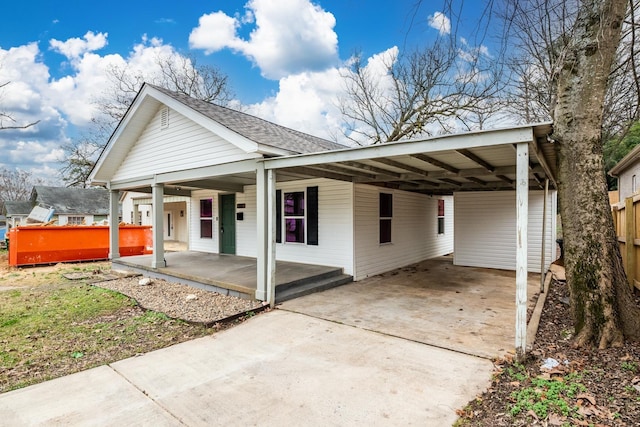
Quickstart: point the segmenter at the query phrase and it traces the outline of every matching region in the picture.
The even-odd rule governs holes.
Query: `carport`
[[[475,132],[325,152],[272,158],[261,160],[256,174],[258,229],[258,292],[262,291],[273,305],[275,288],[275,183],[291,173],[299,177],[320,177],[434,195],[450,195],[460,192],[475,191],[515,191],[515,222],[514,237],[517,244],[515,248],[515,347],[518,358],[526,352],[528,256],[528,223],[529,189],[544,190],[541,266],[540,271],[546,271],[545,258],[546,237],[547,198],[550,190],[556,190],[555,148],[549,136],[552,132],[552,123],[545,123],[514,128]]]

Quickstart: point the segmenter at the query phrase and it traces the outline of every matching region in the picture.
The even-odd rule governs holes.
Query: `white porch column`
[[[268,301],[269,294],[268,291],[267,267],[268,259],[268,220],[267,207],[268,203],[267,174],[263,163],[259,162],[256,171],[256,207],[257,237],[256,241],[257,245],[256,249],[257,269],[257,285],[255,294],[255,298],[262,301]]]
[[[276,236],[275,232],[276,228],[276,171],[270,168],[267,172],[267,216],[268,220],[267,225],[267,260],[268,258],[266,275],[267,279],[268,301],[272,309],[275,305],[276,275]]]
[[[120,257],[119,248],[119,198],[120,194],[118,190],[109,190],[109,247],[110,248],[108,257],[112,260]]]
[[[164,242],[163,229],[164,185],[156,183],[152,185],[152,222],[153,244],[153,251],[151,267],[154,268],[161,268],[166,267],[166,263],[164,259]]]
[[[528,217],[528,203],[529,181],[528,173],[529,163],[528,143],[517,143],[516,188],[517,243],[516,264],[516,336],[515,340],[516,356],[517,360],[523,360],[526,353],[527,287]]]

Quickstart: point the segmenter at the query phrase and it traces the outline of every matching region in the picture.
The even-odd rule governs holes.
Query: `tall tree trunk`
[[[636,340],[640,335],[640,311],[634,303],[632,292],[626,281],[607,195],[607,187],[603,163],[601,130],[604,98],[610,71],[620,39],[621,28],[628,0],[585,0],[581,3],[572,39],[558,81],[558,94],[554,117],[554,138],[558,145],[560,202],[565,246],[565,263],[575,324],[577,345],[595,344],[602,348],[619,345],[626,339]]]

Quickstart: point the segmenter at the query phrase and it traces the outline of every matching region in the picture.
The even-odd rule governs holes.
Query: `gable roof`
[[[32,209],[33,205],[31,201],[5,201],[4,204],[3,211],[6,216],[24,215],[28,215]]]
[[[289,151],[293,154],[311,153],[332,150],[347,148],[346,146],[282,126],[243,112],[193,98],[186,95],[149,84],[145,84],[165,94],[244,137],[259,144]]]
[[[109,193],[106,189],[98,188],[92,188],[88,189],[80,188],[54,187],[48,186],[34,186],[32,193],[32,199],[31,206],[38,204],[53,208],[56,215],[63,214],[81,214],[108,215],[109,211]]]
[[[113,175],[152,118],[163,105],[167,106],[208,130],[219,135],[227,141],[248,153],[258,153],[268,157],[293,154],[312,153],[347,148],[342,145],[279,125],[242,112],[196,99],[183,94],[145,83],[136,96],[127,112],[114,131],[90,174],[90,181],[96,183],[106,183]]]

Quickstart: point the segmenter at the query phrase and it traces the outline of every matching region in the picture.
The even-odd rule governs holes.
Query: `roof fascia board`
[[[633,149],[625,156],[610,170],[608,174],[614,177],[618,177],[620,173],[624,171],[627,167],[634,163],[638,158],[639,153],[640,155],[640,145],[638,145]]]
[[[357,161],[388,157],[464,149],[512,144],[524,142],[528,143],[534,140],[534,135],[532,126],[487,131],[471,132],[467,133],[441,136],[422,140],[412,140],[331,151],[327,152],[306,154],[261,160],[265,163],[265,169],[277,169],[290,167],[305,166],[327,163],[350,161]]]
[[[175,183],[223,176],[228,175],[251,172],[256,172],[257,161],[253,159],[236,162],[209,166],[172,172],[160,173],[155,176],[155,183]]]

